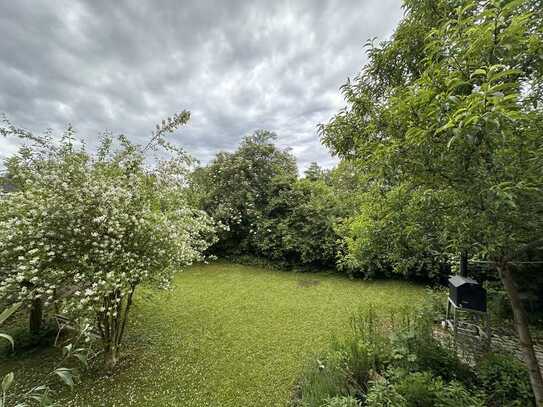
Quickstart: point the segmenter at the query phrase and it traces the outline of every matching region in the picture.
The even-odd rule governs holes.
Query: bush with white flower
[[[116,140],[104,135],[96,155],[79,146],[70,127],[59,143],[48,137],[32,137],[33,144],[22,148],[18,154],[7,161],[8,177],[12,191],[3,194],[0,203],[0,299],[31,304],[37,300],[48,306],[54,305],[59,311],[80,319],[85,318],[94,323],[102,339],[108,368],[114,368],[118,355],[135,289],[143,284],[154,284],[161,287],[168,286],[174,273],[184,266],[203,259],[203,252],[215,240],[213,220],[203,212],[192,208],[184,200],[184,177],[191,160],[181,151],[170,147],[163,135],[188,121],[188,111],[158,126],[150,144],[145,148],[132,144],[123,135]],[[145,152],[157,151],[161,145],[174,156],[146,165]],[[6,124],[3,128],[5,135],[15,134]]]

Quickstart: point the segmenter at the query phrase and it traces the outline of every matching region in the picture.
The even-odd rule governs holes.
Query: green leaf
[[[56,374],[62,379],[64,383],[71,387],[73,387],[74,383],[73,377],[72,370],[67,368],[59,368],[54,371],[55,375]]]
[[[7,340],[11,343],[12,350],[14,350],[14,346],[15,344],[13,338],[9,335],[2,333],[0,333],[0,338],[3,338]]]
[[[464,125],[467,126],[471,125],[474,123],[478,122],[480,118],[480,116],[478,115],[471,115],[465,120]]]
[[[447,130],[453,127],[454,127],[454,123],[451,121],[449,121],[449,122],[437,129],[435,132],[437,134]]]
[[[15,373],[11,372],[7,374],[6,374],[3,379],[1,384],[2,390],[5,394],[11,385],[14,379],[14,374]]]
[[[518,75],[522,73],[522,71],[518,69],[508,69],[491,75],[490,78],[491,81],[496,81],[504,77],[510,76],[513,75]]]
[[[476,76],[486,76],[487,72],[485,69],[479,68],[478,68],[470,75],[470,79]]]
[[[63,357],[65,357],[70,354],[72,350],[73,344],[69,344],[63,347],[62,351]]]
[[[450,148],[454,141],[458,138],[458,134],[455,134],[454,136],[450,138],[447,144],[447,149],[451,149]]]

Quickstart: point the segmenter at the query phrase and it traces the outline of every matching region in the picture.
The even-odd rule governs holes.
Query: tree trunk
[[[515,325],[520,342],[521,349],[523,357],[527,366],[530,380],[536,401],[537,407],[543,407],[543,380],[541,372],[535,353],[533,343],[529,329],[527,315],[524,307],[520,298],[518,290],[514,282],[511,270],[509,264],[501,264],[498,269],[501,279],[510,299],[514,318]]]
[[[40,333],[41,329],[43,309],[42,306],[42,302],[40,298],[37,298],[32,301],[31,305],[29,323],[29,327],[31,334],[36,335]]]
[[[118,356],[117,347],[115,346],[111,346],[105,353],[105,362],[106,368],[108,372],[113,372],[114,369],[118,361]]]

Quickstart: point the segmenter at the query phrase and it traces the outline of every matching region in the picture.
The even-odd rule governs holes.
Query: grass
[[[167,292],[143,291],[138,295],[130,323],[123,362],[114,376],[106,376],[97,372],[87,373],[73,391],[65,391],[59,395],[64,406],[285,406],[305,366],[315,354],[327,349],[331,336],[348,332],[350,316],[358,309],[372,303],[377,307],[398,307],[419,300],[423,293],[422,288],[402,282],[386,281],[371,282],[353,281],[341,276],[324,273],[291,273],[225,263],[194,266],[176,277],[173,290]],[[38,377],[52,368],[59,353],[48,349],[29,353],[2,362],[0,374],[16,369],[18,383],[36,383]]]

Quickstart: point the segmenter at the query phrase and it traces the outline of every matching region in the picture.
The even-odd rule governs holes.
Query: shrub
[[[461,406],[470,407],[481,407],[486,406],[484,394],[480,392],[471,393],[463,384],[455,381],[453,381],[443,387],[438,395],[438,400],[436,405],[440,407],[457,407]]]
[[[445,380],[458,380],[464,383],[476,383],[476,378],[474,373],[469,366],[462,362],[456,355],[452,349],[445,348],[434,340],[430,342],[418,344],[419,348],[417,352],[418,356],[418,365],[420,370],[426,371],[430,371],[435,375],[441,377]]]
[[[433,324],[436,320],[436,316],[440,311],[439,307],[444,297],[442,292],[428,289],[427,299],[418,310],[404,310],[403,314],[395,315],[396,324],[393,328],[394,332],[389,336],[392,347],[393,361],[392,366],[410,371],[428,371],[446,381],[458,380],[464,383],[476,383],[476,377],[472,370],[458,358],[454,350],[435,339],[433,335]]]
[[[339,248],[337,241],[339,237],[334,229],[335,224],[339,220],[341,211],[337,206],[337,202],[333,189],[322,180],[303,179],[294,181],[284,178],[275,177],[272,181],[272,195],[261,217],[257,223],[254,238],[257,249],[260,254],[276,261],[280,260],[293,264],[332,267],[335,263]]]
[[[408,406],[419,407],[473,407],[484,406],[484,397],[479,393],[471,393],[461,382],[453,381],[448,383],[428,372],[417,372],[406,375],[395,384],[395,389],[406,401]]]
[[[511,355],[491,353],[483,358],[478,367],[478,371],[482,386],[486,393],[488,403],[501,406],[534,406],[534,401],[528,375],[525,366]]]
[[[58,145],[44,136],[37,147],[25,147],[7,162],[8,172],[16,189],[0,196],[0,301],[33,303],[42,302],[44,307],[53,307],[75,319],[95,323],[101,337],[106,361],[111,369],[116,364],[135,289],[144,284],[166,287],[179,269],[203,258],[203,253],[213,241],[214,225],[209,215],[192,208],[185,203],[183,176],[190,160],[184,153],[173,149],[174,156],[153,166],[145,164],[145,148],[131,143],[122,135],[118,139],[119,148],[114,147],[115,140],[108,135],[103,138],[96,154],[75,147],[75,133],[70,128]],[[188,111],[158,127],[148,147],[168,146],[162,136],[188,120]]]

